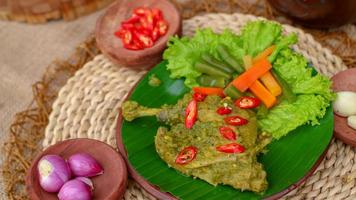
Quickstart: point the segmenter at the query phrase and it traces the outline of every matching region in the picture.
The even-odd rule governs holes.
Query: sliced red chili
[[[176,158],[175,162],[178,164],[179,164],[183,165],[188,163],[195,159],[197,152],[198,151],[196,147],[192,146],[188,146],[190,147],[186,147],[182,150],[180,152]]]
[[[158,21],[159,20],[163,18],[163,16],[161,10],[156,8],[153,8],[151,11],[154,18],[154,20]]]
[[[227,124],[235,126],[239,126],[244,125],[248,123],[248,120],[243,118],[239,116],[230,116],[225,118],[224,119],[224,120]]]
[[[204,101],[207,95],[205,94],[200,93],[198,92],[194,92],[193,97],[196,101],[200,102]]]
[[[220,115],[226,115],[231,113],[232,112],[232,108],[231,108],[227,106],[223,106],[225,107],[220,107],[215,111]]]
[[[132,32],[130,30],[126,29],[122,29],[120,30],[116,32],[115,31],[115,35],[116,35],[121,38],[122,42],[125,46],[125,44],[130,44],[132,42],[133,38]]]
[[[233,130],[232,128],[225,126],[221,127],[219,129],[221,135],[225,138],[229,140],[236,140],[236,134]]]
[[[155,41],[159,38],[160,35],[158,27],[154,27],[153,32],[152,30],[151,36],[154,42]]]
[[[153,9],[144,7],[140,7],[133,10],[133,13],[131,17],[121,23],[120,31],[115,32],[115,35],[121,38],[124,47],[128,49],[134,50],[138,50],[151,47],[155,44],[153,43],[158,40],[160,36],[164,35],[168,29],[168,24],[164,19],[161,10],[154,8]]]
[[[190,101],[185,111],[185,124],[186,128],[191,129],[193,126],[197,118],[197,101],[194,99]]]
[[[153,22],[153,18],[143,17],[140,18],[140,23],[142,26],[143,27],[149,31],[151,31],[149,32],[153,31],[154,26]]]
[[[133,13],[141,16],[146,15],[147,12],[149,12],[149,8],[141,7],[137,7],[139,8],[135,8],[133,11]]]
[[[246,150],[245,149],[242,145],[235,143],[229,143],[231,144],[227,144],[216,147],[217,151],[223,152],[226,153],[242,153]]]
[[[240,108],[245,109],[255,108],[259,106],[260,104],[260,100],[257,98],[246,96],[242,97],[240,97],[240,98],[236,100],[235,105]]]
[[[153,46],[153,40],[148,36],[144,34],[137,31],[135,31],[133,32],[135,36],[143,45],[143,47],[149,47]]]
[[[167,32],[168,28],[168,24],[163,20],[159,20],[156,25],[158,28],[160,35],[163,35]]]
[[[128,44],[124,44],[124,47],[131,50],[138,50],[142,49],[142,45],[136,42]]]

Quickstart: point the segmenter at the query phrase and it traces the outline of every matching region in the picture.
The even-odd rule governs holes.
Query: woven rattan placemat
[[[71,138],[91,138],[101,140],[116,148],[115,132],[118,109],[130,89],[145,72],[141,71],[140,72],[120,66],[116,66],[102,55],[98,55],[75,74],[60,91],[58,97],[52,106],[53,110],[49,117],[49,122],[45,132],[45,137],[42,145],[46,147],[59,141]],[[337,140],[333,140],[325,159],[314,174],[300,187],[289,194],[287,198],[296,199],[308,199],[312,198],[319,199],[331,198],[336,199],[356,199],[356,183],[351,172],[356,171],[356,155],[354,149],[349,146],[344,144]],[[296,32],[300,38],[298,44],[293,48],[307,57],[319,72],[329,77],[339,71],[346,69],[341,59],[331,53],[328,49],[324,48],[309,35],[303,32],[302,30],[286,25],[284,27],[287,32]],[[183,34],[191,36],[197,28],[210,27],[215,31],[220,32],[225,28],[229,28],[236,32],[249,20],[256,20],[256,17],[249,15],[235,14],[231,15],[225,14],[206,14],[208,15],[198,16],[183,22]],[[131,180],[125,195],[125,199],[136,199],[153,198]]]

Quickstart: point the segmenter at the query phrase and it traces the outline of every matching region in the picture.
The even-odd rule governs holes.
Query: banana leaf
[[[180,199],[217,199],[262,199],[276,194],[283,191],[299,181],[307,174],[308,174],[327,148],[331,140],[333,132],[333,115],[332,108],[329,107],[324,118],[320,120],[320,125],[315,126],[305,125],[298,128],[279,140],[274,140],[267,148],[269,151],[259,157],[259,161],[263,164],[267,174],[267,178],[269,185],[268,189],[262,194],[257,194],[252,192],[236,190],[229,186],[222,185],[214,186],[207,183],[201,180],[185,176],[167,165],[158,155],[155,150],[154,143],[154,138],[158,127],[163,125],[158,123],[155,117],[146,117],[135,120],[131,122],[119,121],[122,125],[121,132],[122,141],[127,153],[128,160],[138,174],[140,175],[150,183],[159,187],[161,191],[169,192]],[[189,89],[184,86],[184,81],[180,79],[173,79],[169,78],[169,73],[166,69],[166,62],[162,62],[151,70],[145,76],[138,84],[128,99],[137,101],[139,104],[150,107],[159,107],[164,104],[175,104]],[[163,82],[157,87],[153,87],[148,84],[149,78],[153,73]]]

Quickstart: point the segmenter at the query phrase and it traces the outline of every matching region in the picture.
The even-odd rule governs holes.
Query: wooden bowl
[[[347,124],[347,118],[345,117],[340,116],[334,113],[334,136],[339,139],[345,143],[353,146],[356,147],[356,130],[351,128]],[[356,92],[356,68],[351,68],[338,73],[332,77],[333,85],[333,89],[335,92],[344,91],[351,91]]]
[[[93,199],[104,200],[116,200],[122,198],[126,189],[127,181],[127,171],[125,163],[120,154],[110,146],[100,141],[91,139],[72,139],[68,140],[65,140],[47,148],[36,157],[27,173],[26,182],[26,186],[30,199],[37,200],[53,200],[57,199],[57,193],[49,193],[43,190],[39,184],[39,180],[37,166],[39,161],[44,155],[53,154],[59,155],[65,159],[76,153],[87,153],[94,157],[102,166],[104,169],[104,174],[90,178],[94,185]]]
[[[178,10],[172,3],[167,0],[142,0],[138,1],[124,0],[120,1],[117,1],[111,5],[103,15],[97,20],[95,35],[97,44],[103,54],[107,56],[114,63],[128,67],[141,68],[149,68],[160,62],[162,58],[162,53],[166,47],[167,42],[170,36],[175,35],[181,35],[182,20]],[[138,7],[142,7],[159,8],[162,12],[165,20],[168,22],[169,26],[167,33],[158,39],[152,47],[141,50],[129,50],[123,47],[121,40],[113,34],[119,29],[121,22],[127,19],[131,16],[133,9]]]

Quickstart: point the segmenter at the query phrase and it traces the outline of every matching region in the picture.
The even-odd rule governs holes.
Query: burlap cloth
[[[116,148],[115,133],[118,113],[118,109],[127,93],[145,72],[140,70],[140,72],[121,66],[116,66],[102,55],[98,55],[75,74],[60,91],[58,97],[52,106],[53,110],[49,117],[49,122],[45,132],[45,137],[42,145],[46,147],[59,141],[71,138],[91,138],[103,141]],[[325,159],[321,164],[314,175],[307,179],[305,184],[289,194],[287,198],[294,199],[308,199],[312,198],[319,199],[356,199],[356,181],[351,177],[344,177],[356,169],[356,155],[354,149],[349,146],[342,144],[340,141],[334,140],[331,145]],[[324,48],[312,38],[310,34],[305,34],[302,30],[286,25],[284,27],[287,32],[296,32],[299,37],[299,43],[293,47],[296,51],[301,53],[310,60],[310,61],[320,73],[330,77],[334,74],[347,68],[339,58],[331,53],[328,49]],[[256,17],[249,15],[235,14],[231,15],[225,14],[208,14],[183,21],[183,34],[191,36],[197,28],[210,27],[215,31],[220,32],[225,28],[229,28],[238,33],[240,28],[249,20],[256,20]],[[137,185],[131,179],[125,195],[125,199],[132,199],[153,198]]]

